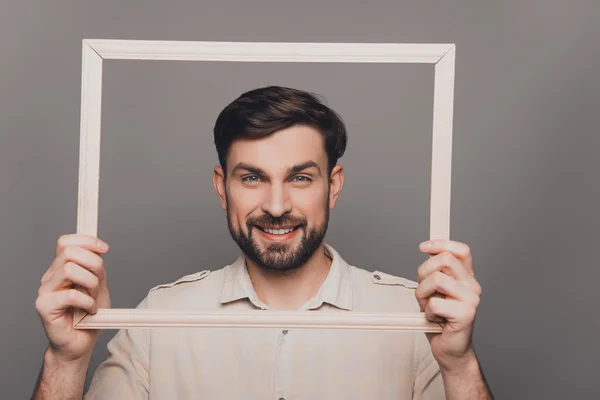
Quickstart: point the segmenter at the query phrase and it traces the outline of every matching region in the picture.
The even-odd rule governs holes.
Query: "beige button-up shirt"
[[[98,366],[85,399],[185,399],[330,400],[445,399],[444,390],[438,364],[433,357],[425,334],[420,332],[305,329],[243,328],[133,328],[119,330],[108,344],[109,357]],[[327,277],[316,296],[306,303],[302,310],[348,312],[419,312],[414,294],[417,283],[378,271],[372,272],[350,265],[330,245],[324,244],[332,263]],[[269,307],[258,299],[245,266],[244,257],[240,255],[234,263],[214,271],[203,271],[151,289],[137,308],[165,308],[204,311],[244,311],[262,309],[269,313]]]

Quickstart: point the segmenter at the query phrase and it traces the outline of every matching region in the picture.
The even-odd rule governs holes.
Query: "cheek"
[[[260,190],[249,190],[234,186],[228,189],[228,202],[229,210],[232,215],[237,216],[245,221],[245,218],[255,210],[261,207],[262,201],[262,195]]]
[[[327,204],[327,188],[316,188],[312,190],[301,191],[295,195],[293,199],[294,207],[298,209],[299,212],[307,217],[309,221],[314,220],[322,219],[324,215]]]

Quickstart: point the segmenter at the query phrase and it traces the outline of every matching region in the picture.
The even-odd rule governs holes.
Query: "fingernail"
[[[105,242],[98,240],[97,245],[100,248],[106,250],[109,248],[108,244],[105,243]]]
[[[433,244],[429,241],[427,241],[420,244],[420,246],[421,249],[427,249],[431,247],[432,245]]]

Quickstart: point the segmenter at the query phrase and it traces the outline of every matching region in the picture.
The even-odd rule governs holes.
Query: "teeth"
[[[279,235],[285,234],[290,232],[294,230],[291,228],[289,229],[264,229],[267,233]]]

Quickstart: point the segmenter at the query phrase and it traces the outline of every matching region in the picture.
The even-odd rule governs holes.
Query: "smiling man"
[[[474,275],[471,253],[467,245],[452,241],[423,242],[420,250],[431,256],[417,270],[420,284],[398,277],[349,265],[334,248],[324,242],[330,212],[335,206],[344,184],[344,170],[338,163],[346,148],[346,129],[340,117],[310,93],[290,88],[272,86],[246,92],[221,111],[213,131],[220,165],[214,168],[213,184],[225,212],[230,233],[242,252],[233,263],[216,270],[207,269],[151,289],[137,307],[197,310],[284,310],[346,312],[425,312],[429,319],[446,321],[442,334],[342,330],[266,329],[181,329],[173,328],[120,330],[108,344],[109,356],[97,369],[85,399],[419,399],[491,399],[491,395],[474,352],[471,337],[481,289]],[[50,340],[35,394],[37,398],[81,398],[87,366],[99,332],[72,329],[71,306],[92,312],[110,305],[102,256],[109,246],[96,238],[80,235],[65,235],[58,239],[56,258],[42,279],[36,306]],[[88,288],[90,296],[68,289],[73,282]]]

